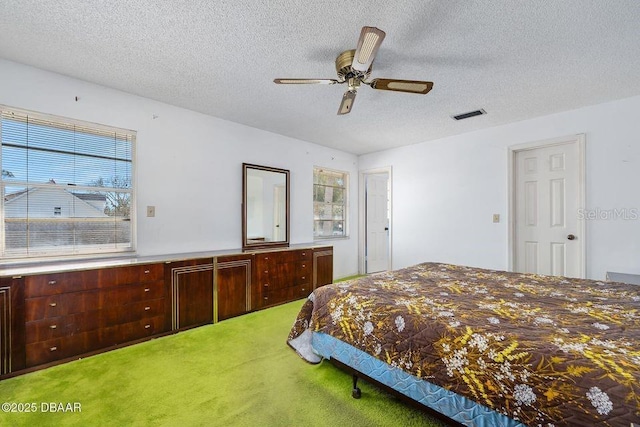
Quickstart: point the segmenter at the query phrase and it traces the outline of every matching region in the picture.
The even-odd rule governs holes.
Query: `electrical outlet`
[[[499,223],[500,221],[500,214],[493,214],[493,223]]]
[[[149,217],[155,217],[155,206],[147,206],[147,212],[146,216]]]

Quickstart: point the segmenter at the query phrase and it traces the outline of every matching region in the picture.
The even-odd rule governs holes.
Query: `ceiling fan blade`
[[[433,82],[408,80],[386,79],[373,79],[369,84],[373,89],[395,91],[408,93],[427,94],[433,87]]]
[[[332,79],[296,79],[280,78],[278,79],[274,79],[274,83],[279,84],[334,84],[339,83],[338,80]]]
[[[385,36],[385,32],[375,27],[365,27],[362,28],[360,38],[359,38],[355,54],[352,64],[352,68],[363,73],[367,73]]]
[[[348,114],[351,110],[356,96],[356,92],[354,91],[349,90],[344,93],[337,115],[341,115]]]

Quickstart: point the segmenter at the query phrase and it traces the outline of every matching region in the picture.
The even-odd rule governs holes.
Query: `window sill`
[[[47,265],[69,263],[85,263],[105,261],[111,261],[118,258],[125,259],[137,257],[137,252],[134,250],[126,250],[128,251],[112,252],[98,254],[94,253],[90,254],[84,254],[61,256],[47,256],[27,258],[12,258],[0,259],[0,268],[10,268],[31,267],[35,265]]]
[[[349,240],[351,236],[329,236],[325,237],[314,237],[314,243],[318,243],[327,241],[336,240]]]

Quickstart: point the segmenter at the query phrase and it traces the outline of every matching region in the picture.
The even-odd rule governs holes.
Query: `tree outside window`
[[[348,173],[344,172],[315,167],[314,172],[313,198],[314,204],[314,238],[347,237],[347,203]]]

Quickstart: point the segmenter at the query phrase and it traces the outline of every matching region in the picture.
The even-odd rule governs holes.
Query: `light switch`
[[[155,206],[147,206],[147,217],[155,217]]]
[[[500,214],[493,214],[493,223],[499,223],[500,221]]]

